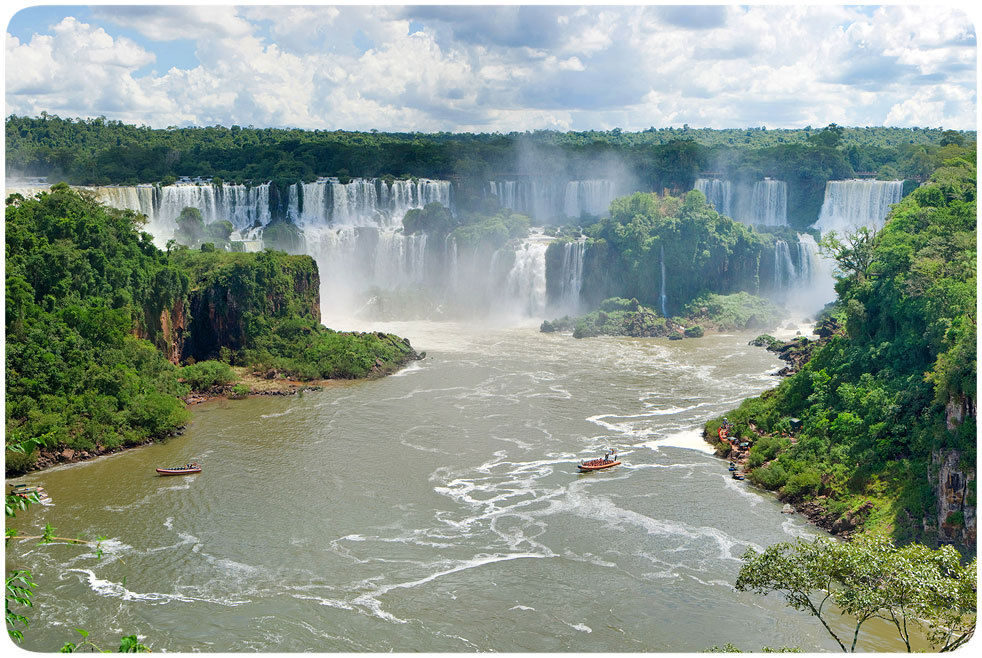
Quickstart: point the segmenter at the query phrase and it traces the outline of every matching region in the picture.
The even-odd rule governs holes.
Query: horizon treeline
[[[879,179],[923,179],[951,155],[950,150],[976,142],[976,132],[924,128],[844,127],[831,124],[823,128],[781,129],[752,128],[746,129],[668,128],[631,132],[621,130],[568,132],[544,131],[501,133],[402,133],[223,126],[155,129],[103,118],[65,119],[44,113],[35,118],[12,115],[6,118],[7,175],[34,176],[81,185],[172,183],[181,177],[200,178],[216,183],[271,184],[270,201],[274,216],[282,215],[290,185],[336,175],[343,183],[352,177],[453,179],[458,208],[478,207],[487,196],[488,180],[514,178],[611,179],[637,190],[680,194],[691,189],[700,174],[711,172],[734,182],[753,182],[769,176],[789,184],[788,221],[797,228],[812,224],[821,206],[826,181],[855,177],[859,172],[876,172]]]

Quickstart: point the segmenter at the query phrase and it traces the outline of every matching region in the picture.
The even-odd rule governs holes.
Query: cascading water
[[[568,182],[565,189],[563,210],[565,217],[578,219],[584,216],[601,216],[607,212],[611,202],[615,196],[615,192],[613,182],[609,180],[577,180]]]
[[[754,184],[749,207],[749,215],[744,219],[745,223],[772,226],[787,225],[787,187],[785,182],[768,178]]]
[[[799,281],[787,242],[779,240],[775,243],[774,262],[774,286],[775,290],[782,290],[791,285],[796,285]]]
[[[728,181],[717,179],[705,179],[701,178],[696,180],[694,188],[703,193],[706,198],[708,203],[712,205],[719,214],[729,217],[733,217],[732,201],[733,197],[732,184]]]
[[[666,271],[664,255],[664,246],[661,244],[660,251],[661,286],[660,295],[660,303],[663,317],[668,317],[667,310],[666,279]]]
[[[563,313],[576,314],[579,310],[580,296],[583,278],[583,266],[586,243],[583,239],[563,244],[563,255],[560,279],[559,298],[560,308]]]
[[[823,232],[834,231],[841,234],[849,232],[863,226],[877,229],[882,227],[891,205],[901,201],[903,190],[903,181],[882,181],[858,180],[828,181],[826,185],[825,196],[816,227]]]
[[[533,234],[530,239],[525,240],[515,251],[515,258],[513,266],[508,274],[506,283],[507,297],[503,300],[506,310],[510,310],[522,317],[540,317],[544,314],[546,305],[546,277],[545,256],[549,241],[541,239],[541,235]]]
[[[159,188],[159,200],[156,205],[151,222],[161,224],[174,221],[186,207],[198,208],[206,224],[222,220],[229,220],[237,229],[248,228],[256,224],[264,225],[270,222],[271,216],[269,205],[269,184],[251,186],[228,184],[217,185],[192,183],[163,186]]]
[[[613,181],[605,179],[591,180],[528,180],[490,181],[488,189],[491,194],[497,197],[501,206],[526,215],[538,221],[545,221],[561,219],[578,219],[589,216],[601,216],[605,214],[617,192]]]
[[[385,181],[381,179],[354,179],[344,184],[334,178],[327,178],[310,183],[293,184],[290,189],[287,214],[300,225],[336,225],[396,228],[401,226],[402,218],[409,209],[422,207],[431,202],[438,202],[453,211],[452,187],[450,182],[425,179]],[[301,195],[303,200],[301,209],[300,202]]]

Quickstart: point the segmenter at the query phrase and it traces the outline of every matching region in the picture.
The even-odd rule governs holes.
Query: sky
[[[650,127],[795,128],[824,125],[977,128],[977,42],[974,16],[961,5],[917,4],[857,7],[825,3],[809,5],[563,6],[387,5],[74,5],[25,7],[7,15],[5,50],[5,114],[37,116],[43,111],[63,117],[102,117],[150,127],[230,125],[314,129],[405,131],[643,130]]]

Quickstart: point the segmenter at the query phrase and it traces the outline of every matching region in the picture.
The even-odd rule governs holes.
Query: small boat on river
[[[181,475],[199,473],[201,472],[201,467],[196,463],[190,463],[181,467],[165,468],[155,468],[156,472],[161,475]]]
[[[596,459],[588,461],[579,464],[578,467],[580,470],[585,472],[599,470],[609,468],[621,464],[621,461],[615,460]]]
[[[46,492],[42,486],[31,486],[24,484],[18,484],[13,486],[9,493],[16,496],[30,500],[31,496],[35,495],[39,502],[46,502],[51,500],[49,495]]]

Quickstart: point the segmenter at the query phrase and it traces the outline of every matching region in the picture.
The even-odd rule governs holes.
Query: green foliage
[[[45,446],[66,445],[80,450],[134,443],[169,433],[186,422],[187,414],[177,396],[185,390],[178,381],[176,368],[151,343],[165,346],[167,341],[159,321],[188,292],[188,277],[167,261],[166,255],[154,247],[148,234],[138,232],[143,219],[131,212],[108,209],[63,186],[54,186],[51,192],[13,203],[6,208],[7,288],[6,343],[6,436],[8,445],[43,436]],[[24,469],[33,457],[33,450],[7,461],[7,468]]]
[[[710,293],[704,294],[687,304],[685,310],[688,317],[714,326],[721,331],[735,331],[773,327],[782,319],[782,312],[775,304],[764,298],[752,295],[745,291],[728,295],[722,295]]]
[[[185,366],[179,370],[179,377],[194,391],[207,391],[213,388],[227,385],[235,381],[236,376],[229,364],[219,361],[207,360]]]
[[[228,396],[232,399],[241,399],[245,398],[249,395],[250,391],[249,386],[243,383],[238,383],[233,386]]]
[[[9,636],[17,642],[21,642],[23,638],[23,632],[17,628],[17,624],[21,624],[26,628],[29,624],[28,618],[14,610],[11,606],[20,606],[33,607],[33,589],[38,586],[30,580],[31,576],[30,571],[20,570],[12,570],[6,578],[5,599],[5,616]]]
[[[972,458],[964,467],[973,472],[977,427],[973,414],[953,419],[955,431],[948,430],[946,408],[974,408],[976,395],[976,199],[974,154],[963,151],[963,158],[953,158],[933,173],[931,180],[895,206],[882,230],[840,238],[831,252],[840,262],[838,315],[844,316],[848,335],[833,337],[800,371],[763,396],[746,400],[728,416],[738,428],[757,437],[749,428],[750,422],[763,435],[788,432],[788,417],[798,417],[804,422],[796,443],[783,445],[776,455],[764,454],[769,439],[763,437],[750,453],[750,480],[792,499],[827,495],[830,511],[852,509],[862,500],[874,500],[876,509],[867,522],[908,540],[922,535],[922,519],[936,514],[927,474],[932,455],[953,449]]]
[[[412,209],[407,212],[403,220],[404,231],[406,235],[422,232],[437,236],[444,236],[452,230],[456,223],[448,208],[437,202],[431,202],[421,209]]]
[[[773,253],[775,236],[763,234],[718,214],[698,191],[691,191],[683,198],[642,193],[616,199],[611,203],[610,216],[583,230],[590,237],[584,257],[581,299],[589,304],[598,304],[602,299],[614,296],[635,299],[670,316],[679,312],[701,295],[712,293],[726,295],[742,291],[758,293],[761,280],[773,280],[772,272],[761,270],[761,263],[773,261],[762,256]],[[557,266],[547,251],[547,279],[550,265]]]
[[[977,612],[975,591],[977,576],[976,560],[963,566],[958,552],[949,545],[933,550],[915,542],[899,548],[882,536],[864,535],[848,543],[822,537],[811,542],[799,539],[792,543],[776,544],[759,553],[751,548],[742,557],[743,563],[735,589],[765,595],[774,592],[782,594],[788,606],[815,616],[844,651],[855,651],[862,625],[876,616],[892,624],[907,650],[911,651],[911,634],[914,628],[922,628],[934,651],[950,651],[964,645],[974,634]],[[851,643],[830,625],[832,611],[825,606],[833,602],[838,609],[854,619]]]

